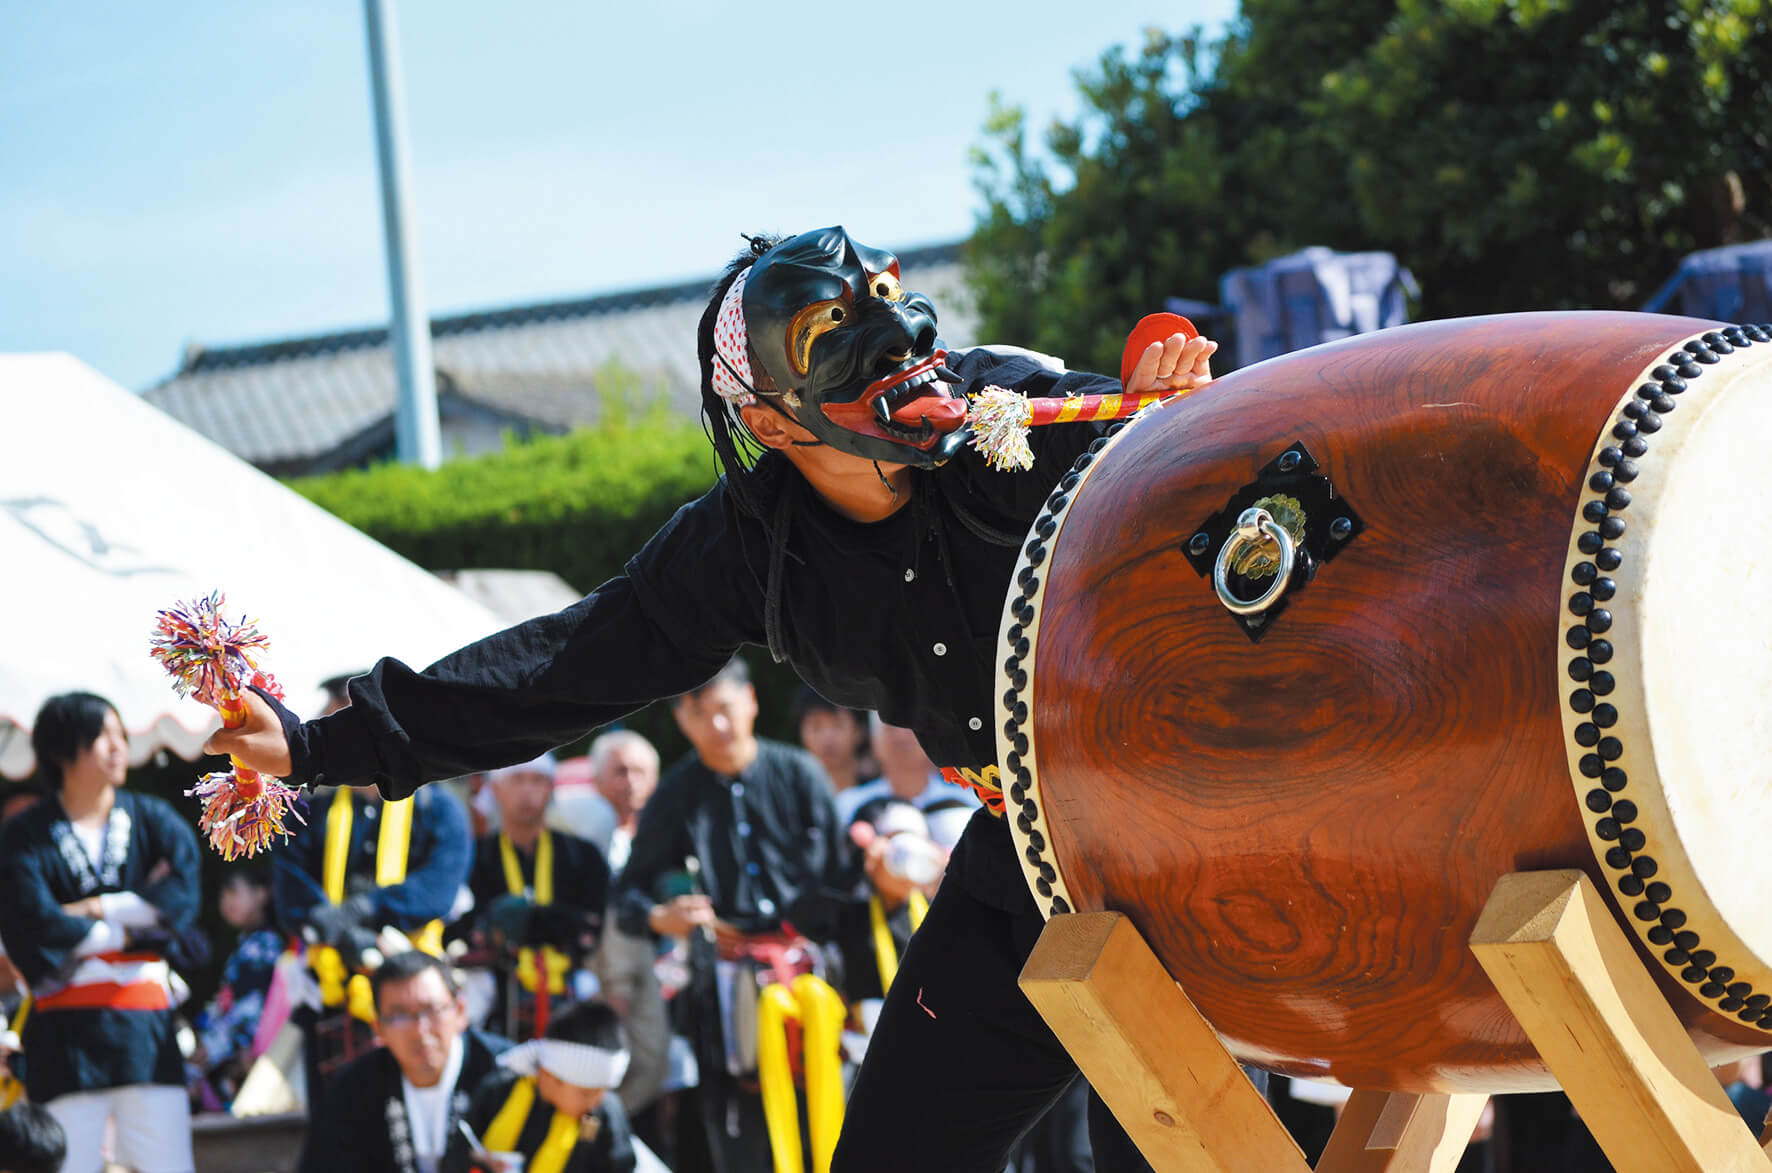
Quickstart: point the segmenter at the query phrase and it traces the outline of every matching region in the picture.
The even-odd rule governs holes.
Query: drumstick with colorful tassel
[[[224,615],[225,597],[220,592],[158,613],[149,653],[168,671],[180,696],[193,695],[217,707],[227,728],[238,728],[246,723],[247,709],[243,694],[248,685],[259,687],[282,700],[282,692],[273,678],[257,669],[256,658],[269,647],[269,641],[249,619],[231,623]],[[199,824],[213,848],[227,860],[254,855],[289,834],[288,817],[302,818],[296,806],[298,791],[231,758],[231,771],[207,774],[186,795],[199,798],[203,806]]]
[[[1153,403],[1188,393],[1182,390],[1156,391],[1132,395],[1122,393],[1033,398],[996,386],[987,386],[971,398],[966,421],[973,431],[971,445],[984,455],[989,466],[999,471],[1032,468],[1033,454],[1027,440],[1028,428],[1055,423],[1104,421],[1128,418]],[[1138,323],[1123,349],[1121,378],[1126,383],[1146,348],[1178,334],[1191,338],[1198,337],[1198,331],[1188,319],[1171,313],[1149,315]]]
[[[1174,391],[1154,392],[1133,396],[1118,393],[1034,399],[1002,387],[988,386],[972,397],[967,421],[974,431],[970,444],[983,454],[989,466],[999,471],[1032,468],[1034,457],[1026,435],[1030,427],[1054,423],[1116,420],[1129,417],[1149,405],[1185,392]]]

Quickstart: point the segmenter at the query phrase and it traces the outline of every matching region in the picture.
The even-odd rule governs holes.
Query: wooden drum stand
[[[1769,1173],[1772,1161],[1740,1118],[1584,872],[1572,870],[1514,873],[1499,881],[1471,936],[1471,949],[1617,1170],[1621,1173]],[[1124,915],[1110,912],[1057,915],[1049,921],[1019,980],[1022,988],[1158,1173],[1308,1173],[1303,1155],[1208,1024]],[[1316,1168],[1318,1173],[1451,1173],[1462,1155],[1487,1098],[1480,1094],[1410,1094],[1355,1090]]]

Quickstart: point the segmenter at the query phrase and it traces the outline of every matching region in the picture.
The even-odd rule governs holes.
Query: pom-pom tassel
[[[255,657],[268,648],[269,642],[248,619],[233,624],[223,616],[224,598],[220,591],[187,605],[159,612],[149,652],[172,675],[175,689],[181,696],[193,694],[218,708],[227,728],[240,728],[248,716],[242,693],[249,683],[282,700],[284,694],[272,676],[255,670]],[[207,774],[186,794],[202,803],[199,826],[214,849],[228,861],[257,854],[290,834],[289,817],[304,821],[298,806],[299,791],[233,760],[231,771]]]
[[[173,678],[174,690],[181,696],[195,695],[206,703],[217,704],[237,698],[245,674],[254,669],[256,656],[269,647],[269,641],[249,619],[232,624],[221,614],[226,600],[219,591],[187,605],[159,611],[149,652]]]
[[[1120,393],[1034,398],[997,386],[987,386],[971,398],[967,421],[974,431],[970,444],[984,455],[988,465],[998,471],[1029,469],[1033,464],[1033,454],[1027,440],[1028,428],[1047,424],[1116,420],[1130,417],[1152,404],[1190,393],[1184,390],[1128,395]]]
[[[185,795],[197,798],[202,805],[198,824],[212,848],[228,861],[252,856],[287,837],[293,828],[288,819],[305,822],[298,806],[300,792],[279,781],[242,767],[206,775]]]
[[[1033,467],[1033,453],[1027,441],[1030,412],[1027,396],[998,386],[988,386],[972,398],[967,420],[973,431],[971,445],[984,456],[988,466],[998,471],[1023,470]]]

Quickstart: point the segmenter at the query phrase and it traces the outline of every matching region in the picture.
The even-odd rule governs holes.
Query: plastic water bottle
[[[940,878],[945,862],[944,853],[931,841],[913,833],[905,832],[887,837],[883,863],[888,871],[918,886],[927,886]],[[872,824],[858,822],[850,827],[850,837],[864,850],[879,836]]]

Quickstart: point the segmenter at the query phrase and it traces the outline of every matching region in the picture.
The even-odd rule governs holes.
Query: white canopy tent
[[[0,774],[19,779],[35,769],[28,729],[40,704],[52,694],[81,688],[98,693],[115,703],[130,735],[131,760],[139,764],[164,747],[192,759],[218,721],[212,711],[175,695],[167,676],[146,652],[157,609],[220,589],[226,593],[229,616],[252,615],[272,643],[263,666],[277,677],[296,711],[312,715],[322,701],[320,682],[391,655],[419,665],[505,625],[486,608],[360,533],[66,354],[0,355],[0,597],[7,626],[0,638]]]

